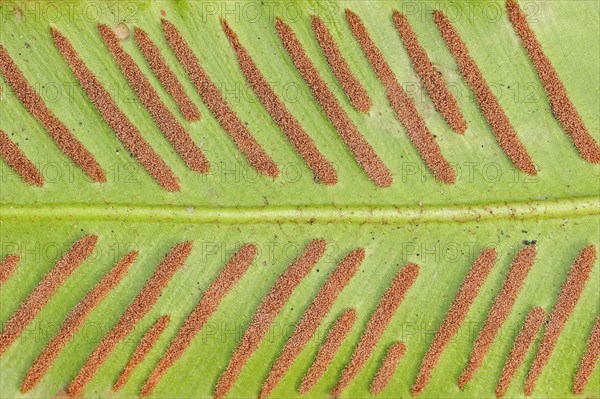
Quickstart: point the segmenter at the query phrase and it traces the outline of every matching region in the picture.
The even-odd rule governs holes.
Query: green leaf
[[[357,321],[325,374],[307,397],[328,398],[379,300],[398,271],[409,261],[420,265],[420,273],[365,366],[341,397],[370,397],[369,386],[389,346],[401,340],[408,348],[382,398],[409,397],[420,363],[474,259],[485,248],[497,248],[499,258],[456,335],[442,355],[422,398],[494,398],[497,381],[527,312],[536,305],[551,312],[572,263],[585,244],[600,245],[600,167],[582,159],[554,115],[536,71],[506,15],[505,2],[277,1],[145,1],[125,2],[103,1],[43,2],[0,2],[0,42],[51,110],[90,151],[107,174],[107,183],[94,183],[57,147],[40,123],[24,107],[0,73],[0,127],[44,175],[44,187],[28,186],[0,159],[0,259],[15,252],[22,258],[15,272],[0,290],[0,319],[4,324],[72,243],[88,233],[100,236],[95,252],[66,281],[21,336],[0,358],[0,397],[51,397],[64,391],[103,336],[110,330],[173,245],[190,239],[195,245],[183,268],[174,275],[158,301],[108,359],[85,390],[85,397],[135,397],[191,310],[237,248],[250,241],[260,249],[256,259],[153,393],[153,397],[209,397],[261,301],[278,277],[312,239],[326,239],[327,253],[296,289],[228,395],[232,397],[254,397],[296,325],[331,271],[348,252],[363,247],[367,257],[271,397],[300,397],[297,388],[333,322],[348,308],[357,309]],[[600,56],[600,3],[580,0],[568,2],[519,2],[591,135],[600,142]],[[181,190],[172,194],[162,189],[127,150],[91,103],[52,40],[50,26],[64,34],[122,110],[179,179]],[[358,14],[402,86],[409,94],[457,176],[453,186],[439,183],[427,168],[387,100],[385,88],[377,78],[343,17],[346,7]],[[323,112],[285,50],[275,29],[275,16],[289,24],[344,110],[392,173],[394,184],[380,189],[365,174]],[[280,169],[281,175],[274,179],[258,174],[212,115],[165,40],[160,21],[162,16],[176,25],[234,111]],[[518,172],[502,151],[434,23],[431,11],[443,10],[458,31],[538,169],[537,177]],[[123,23],[131,35],[120,43],[209,160],[212,170],[204,176],[188,169],[134,93],[99,34],[97,22],[113,27]],[[315,181],[311,171],[263,107],[245,79],[218,18],[225,18],[282,101],[338,172],[338,183],[329,187]],[[531,397],[572,397],[573,379],[600,307],[600,271],[597,260],[586,286]],[[22,378],[71,310],[119,259],[133,249],[140,255],[121,282],[86,319],[83,327],[66,346],[39,385],[24,395],[19,390]],[[516,252],[535,239],[539,253],[513,308],[474,379],[461,392],[456,383]],[[455,95],[469,127],[463,137],[450,129],[421,85],[392,21],[393,10],[404,12],[431,60]],[[310,15],[322,17],[355,76],[365,87],[374,105],[367,114],[356,111],[342,91],[311,30]],[[187,122],[154,74],[133,40],[133,27],[145,29],[201,113],[201,121]],[[172,321],[121,391],[112,392],[113,385],[147,329],[165,313]],[[523,386],[541,337],[539,333],[505,397],[525,397]],[[597,366],[585,390],[586,398],[599,396],[600,374]]]

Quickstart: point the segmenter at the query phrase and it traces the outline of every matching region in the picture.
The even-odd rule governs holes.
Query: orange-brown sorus
[[[336,397],[340,395],[343,391],[358,374],[362,369],[371,356],[378,342],[391,320],[395,312],[402,302],[406,294],[415,281],[419,273],[419,266],[413,263],[409,263],[399,271],[386,291],[381,298],[377,307],[371,316],[369,321],[353,353],[350,361],[344,368],[337,384],[331,394]]]
[[[534,360],[530,367],[525,386],[525,391],[528,396],[532,394],[537,380],[541,374],[551,355],[564,326],[574,309],[579,299],[588,279],[596,259],[596,249],[594,245],[588,245],[582,249],[574,262],[568,275],[562,286],[560,294],[550,315],[548,324]]]
[[[221,301],[244,274],[256,256],[257,252],[256,246],[252,244],[244,244],[229,261],[216,278],[187,317],[176,336],[171,342],[167,350],[162,356],[158,363],[151,373],[141,390],[141,396],[149,396],[168,369],[181,357],[192,341],[218,307]]]
[[[63,122],[59,120],[51,110],[46,105],[41,97],[28,82],[23,74],[11,58],[9,54],[4,47],[0,43],[0,70],[18,98],[29,112],[32,115],[38,120],[64,154],[72,160],[95,182],[106,182],[106,177],[105,173],[95,158],[82,144],[73,134]]]
[[[178,181],[171,170],[162,159],[149,145],[138,130],[116,104],[108,92],[79,56],[67,38],[54,28],[50,28],[56,46],[74,74],[85,92],[100,114],[129,152],[133,154],[160,186],[169,191],[176,191],[180,189]]]
[[[21,176],[21,177],[27,184],[40,187],[44,185],[44,180],[38,168],[28,159],[20,148],[14,143],[12,141],[4,131],[0,130],[0,155],[11,168]]]
[[[539,307],[534,307],[527,315],[521,330],[516,338],[510,353],[507,358],[500,378],[496,390],[496,396],[499,398],[503,397],[519,367],[523,362],[527,353],[543,324],[546,319],[546,315],[543,309]]]
[[[199,60],[174,24],[162,18],[162,26],[166,41],[188,74],[198,93],[224,130],[228,133],[242,153],[244,153],[251,165],[258,171],[266,176],[275,177],[279,175],[278,167],[251,134],[246,126],[239,118],[227,103],[217,87],[210,79],[200,64]]]
[[[411,391],[414,396],[420,394],[425,388],[429,382],[433,371],[443,352],[451,340],[453,336],[457,333],[471,306],[478,294],[480,289],[496,262],[497,257],[497,253],[495,249],[484,249],[474,262],[457,293],[455,298],[430,347],[422,360],[420,369]]]
[[[145,316],[156,302],[173,275],[184,263],[192,249],[192,242],[187,241],[177,244],[166,254],[163,260],[157,267],[152,275],[112,328],[96,347],[69,386],[68,391],[70,396],[77,396],[83,393],[85,387],[93,377],[102,364],[106,361],[119,342],[123,340],[134,328],[137,323]]]
[[[245,364],[258,347],[260,343],[268,331],[274,319],[281,311],[294,290],[324,254],[326,247],[325,240],[313,240],[307,246],[301,256],[286,269],[279,277],[269,292],[263,299],[244,334],[227,367],[221,374],[214,391],[214,395],[216,399],[225,397],[238,378]]]
[[[9,346],[21,335],[27,326],[37,315],[71,274],[77,269],[94,250],[98,237],[95,235],[87,235],[75,242],[68,251],[60,259],[56,264],[43,278],[28,296],[20,305],[5,325],[0,335],[0,356],[4,353]]]
[[[189,121],[196,121],[200,119],[200,113],[197,107],[190,99],[177,77],[168,66],[163,56],[161,55],[160,50],[150,38],[145,31],[137,27],[134,30],[134,38],[138,46],[152,70],[162,85],[173,98],[183,116]]]
[[[342,314],[335,322],[324,341],[320,347],[314,360],[310,368],[303,378],[299,388],[300,394],[305,394],[309,392],[323,375],[352,328],[356,320],[356,309],[349,309]]]
[[[341,261],[339,265],[330,275],[315,297],[309,308],[307,309],[302,318],[295,328],[284,348],[271,368],[270,372],[262,386],[259,398],[264,398],[268,396],[281,380],[292,365],[294,361],[304,348],[313,336],[324,318],[331,309],[337,297],[355,274],[365,255],[365,250],[361,248],[351,252]]]
[[[21,384],[21,392],[24,393],[30,390],[37,385],[49,369],[62,350],[82,326],[87,317],[102,301],[110,292],[123,278],[131,265],[137,257],[137,252],[130,252],[121,258],[104,276],[96,285],[75,307],[64,320],[59,330],[46,346],[42,353],[36,359],[27,372]]]
[[[371,100],[367,92],[363,86],[350,70],[348,64],[341,53],[329,30],[322,20],[316,15],[311,15],[311,24],[313,32],[326,59],[335,76],[342,87],[351,104],[360,112],[367,113],[371,107]]]
[[[115,383],[113,387],[114,391],[118,390],[124,385],[135,368],[141,363],[151,350],[159,338],[162,333],[168,326],[170,322],[170,316],[164,315],[159,318],[144,335],[138,344],[132,356]]]
[[[114,31],[104,24],[99,24],[98,28],[106,46],[111,53],[132,88],[157,125],[172,145],[175,150],[185,162],[191,170],[201,173],[208,172],[210,168],[208,161],[202,152],[179,121],[169,110],[162,101],[156,91],[130,55],[123,50]]]
[[[506,4],[509,18],[515,31],[520,38],[535,68],[548,96],[552,111],[557,119],[569,136],[582,157],[592,163],[600,163],[600,147],[589,132],[575,107],[568,96],[566,89],[552,64],[544,52],[540,43],[527,22],[527,17],[521,9],[515,0],[507,0]]]
[[[335,184],[337,180],[337,172],[330,162],[320,152],[312,139],[304,130],[298,121],[288,110],[271,87],[245,48],[240,43],[236,33],[230,28],[226,21],[222,20],[222,26],[235,52],[240,67],[246,79],[267,111],[314,173],[317,179],[326,184]]]
[[[457,178],[455,172],[449,163],[442,154],[438,145],[415,106],[414,102],[406,93],[395,77],[389,65],[371,38],[359,16],[347,8],[346,13],[346,19],[353,35],[361,47],[374,72],[385,87],[388,99],[398,118],[405,128],[409,138],[428,167],[438,180],[446,184],[453,184]]]
[[[462,390],[470,380],[471,380],[483,362],[484,358],[510,312],[536,257],[537,249],[536,245],[529,245],[520,250],[513,260],[502,287],[489,312],[484,325],[481,330],[472,350],[466,367],[459,378],[458,385]]]
[[[588,339],[586,351],[582,358],[573,382],[573,394],[582,394],[593,372],[600,355],[600,316],[598,316]]]
[[[392,379],[398,364],[405,353],[406,349],[405,343],[397,342],[388,349],[381,365],[371,383],[370,387],[370,391],[373,395],[377,395],[385,389]]]
[[[476,100],[484,116],[488,122],[501,148],[516,167],[522,171],[531,175],[537,175],[537,170],[528,152],[519,139],[510,121],[493,93],[487,84],[482,74],[456,30],[445,15],[440,11],[434,11],[434,20],[448,48],[454,57],[465,80],[472,90]]]
[[[4,257],[0,263],[0,287],[11,277],[20,261],[20,256],[13,254],[11,254]]]
[[[393,178],[389,170],[358,130],[331,91],[308,56],[295,34],[288,25],[284,23],[281,19],[277,18],[276,23],[276,29],[280,38],[292,61],[308,85],[314,97],[320,105],[324,112],[354,156],[356,160],[368,176],[380,187],[387,187],[392,184]]]
[[[455,98],[448,88],[442,77],[441,73],[437,71],[419,41],[405,15],[400,12],[396,11],[393,14],[393,19],[413,66],[423,85],[429,94],[436,108],[442,115],[448,124],[454,131],[463,134],[467,128],[467,124]]]

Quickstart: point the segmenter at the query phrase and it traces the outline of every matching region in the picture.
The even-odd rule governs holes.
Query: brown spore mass
[[[516,338],[511,351],[508,356],[496,389],[496,396],[499,398],[503,397],[519,367],[523,362],[527,353],[546,318],[546,315],[543,309],[539,307],[534,307],[527,315],[522,328]]]
[[[170,316],[164,315],[159,318],[144,335],[140,341],[128,363],[126,365],[113,387],[114,391],[119,390],[126,383],[134,369],[143,361],[155,344],[164,330],[167,328],[170,322]]]
[[[497,257],[497,253],[495,249],[484,249],[480,254],[471,267],[458,291],[454,300],[429,349],[422,360],[420,369],[411,391],[414,396],[418,395],[425,389],[431,378],[432,373],[442,354],[454,335],[457,333],[471,306],[478,294],[480,289],[496,262]]]
[[[167,350],[163,355],[143,386],[141,392],[142,396],[149,396],[169,368],[181,357],[192,341],[218,307],[222,300],[245,273],[257,254],[257,247],[252,244],[246,244],[237,251],[210,286],[204,293],[194,309],[190,312],[176,336],[171,342]]]
[[[371,38],[359,16],[347,9],[346,18],[353,35],[361,47],[374,72],[385,87],[388,99],[398,118],[405,128],[409,138],[420,154],[425,163],[438,180],[446,184],[453,184],[456,179],[455,171],[441,153],[440,149],[433,136],[430,132],[415,106],[413,101],[406,93],[395,77],[389,65]]]
[[[400,12],[396,11],[393,14],[393,19],[413,66],[422,83],[429,94],[436,108],[442,115],[448,124],[455,132],[463,134],[467,128],[467,124],[456,100],[448,88],[441,75],[436,69],[420,43],[405,15]]]
[[[281,274],[269,292],[263,299],[244,334],[240,343],[229,362],[227,367],[220,376],[214,391],[214,398],[219,399],[225,397],[239,376],[243,367],[250,357],[256,350],[268,331],[274,319],[281,311],[294,290],[324,254],[326,247],[325,240],[313,240],[307,246],[302,255]]]
[[[240,67],[246,79],[267,111],[314,173],[317,179],[326,184],[335,184],[337,180],[337,172],[331,164],[320,152],[312,139],[304,130],[298,121],[287,109],[268,83],[247,51],[240,43],[236,33],[231,29],[225,20],[221,20],[222,26],[234,50]]]
[[[72,160],[95,182],[106,182],[106,175],[94,157],[73,134],[64,123],[57,118],[51,110],[47,107],[42,98],[27,81],[23,74],[18,68],[4,47],[0,43],[0,70],[18,98],[28,111],[32,115],[38,120],[64,154]]]
[[[380,367],[370,385],[370,391],[373,395],[377,395],[381,392],[388,386],[392,379],[398,364],[406,352],[406,348],[405,344],[401,342],[397,342],[390,347],[387,352]]]
[[[371,100],[366,90],[360,82],[351,71],[348,64],[341,53],[329,30],[322,20],[314,14],[311,18],[311,26],[320,47],[329,65],[352,105],[359,111],[365,113],[369,112],[371,105]]]
[[[186,93],[182,85],[176,76],[169,67],[156,44],[152,41],[145,31],[136,27],[134,30],[134,37],[138,46],[152,70],[162,85],[174,99],[180,111],[187,121],[198,121],[201,116],[199,110]]]
[[[402,302],[406,294],[415,281],[419,273],[419,266],[413,263],[408,263],[396,276],[382,297],[376,309],[371,316],[369,321],[353,353],[350,361],[343,370],[339,380],[332,392],[333,396],[338,397],[363,368],[366,363],[369,359],[378,342],[391,320],[395,312]]]
[[[40,187],[43,186],[44,182],[42,175],[35,165],[28,159],[20,148],[14,143],[12,141],[4,131],[0,130],[0,155],[11,168],[21,176],[21,177],[27,184]]]
[[[296,67],[308,85],[314,97],[320,105],[324,112],[367,175],[380,187],[389,187],[393,181],[391,173],[370,145],[359,132],[337,100],[307,55],[295,34],[288,25],[278,18],[276,22],[276,29],[284,46]]]
[[[163,260],[157,267],[153,274],[112,328],[96,347],[69,386],[68,391],[70,396],[77,396],[83,393],[85,387],[93,377],[102,364],[106,361],[117,345],[121,341],[133,330],[135,326],[149,311],[156,302],[173,275],[184,263],[192,249],[192,241],[176,244],[165,256]]]
[[[356,320],[356,309],[349,309],[342,314],[336,321],[319,349],[311,367],[305,375],[300,385],[299,390],[300,394],[305,394],[309,392],[323,375],[352,328]]]
[[[98,28],[104,42],[122,71],[130,85],[167,139],[191,170],[201,173],[208,172],[210,167],[207,159],[182,125],[163,103],[156,91],[130,55],[125,52],[121,46],[118,39],[112,29],[105,25],[99,23]]]
[[[121,258],[104,276],[96,285],[76,306],[64,320],[59,330],[46,346],[41,354],[37,358],[29,369],[23,380],[20,388],[22,393],[25,393],[37,385],[49,369],[62,350],[75,335],[78,330],[82,327],[85,320],[88,316],[123,278],[131,265],[137,257],[137,252],[130,252]]]
[[[271,393],[284,376],[298,356],[313,336],[324,318],[330,310],[339,294],[349,282],[356,272],[363,260],[366,252],[361,248],[351,252],[342,260],[337,268],[332,272],[295,328],[281,353],[273,365],[269,374],[264,382],[260,393],[259,398],[265,398]]]
[[[593,372],[600,355],[600,316],[598,316],[588,339],[586,351],[582,358],[573,382],[573,394],[582,394]]]
[[[567,91],[549,59],[544,52],[542,47],[535,34],[528,24],[526,16],[515,0],[507,0],[506,4],[509,18],[515,31],[520,38],[536,70],[548,96],[550,105],[555,116],[569,136],[582,157],[592,163],[600,163],[600,147],[589,132],[575,107],[569,98]]]
[[[139,131],[117,105],[108,92],[79,56],[70,42],[57,30],[51,27],[51,32],[56,46],[74,74],[85,92],[103,118],[123,144],[127,150],[133,154],[160,186],[169,191],[179,191],[180,187],[177,179],[167,165],[145,140]]]
[[[9,346],[22,334],[25,329],[33,320],[61,286],[67,279],[85,260],[94,250],[98,237],[94,235],[87,235],[75,242],[68,251],[60,259],[56,264],[43,278],[40,282],[20,305],[11,317],[5,324],[0,336],[0,356],[4,353]]]
[[[465,80],[473,91],[476,100],[483,114],[490,126],[500,146],[508,157],[517,168],[530,175],[537,175],[537,171],[528,152],[519,139],[510,121],[493,93],[487,84],[482,74],[456,30],[444,14],[439,11],[434,11],[434,20],[448,48],[454,57]]]
[[[13,254],[11,254],[4,257],[0,262],[0,287],[11,277],[14,272],[20,261],[20,256]]]
[[[279,175],[278,167],[251,134],[245,125],[226,102],[216,85],[210,79],[200,64],[198,59],[174,24],[162,18],[162,28],[169,46],[188,74],[198,93],[224,130],[228,133],[238,147],[245,155],[252,166],[261,173],[270,177],[275,177]]]
[[[458,385],[462,390],[473,377],[482,364],[485,357],[497,334],[506,320],[511,310],[527,276],[534,262],[537,251],[536,245],[529,245],[520,250],[513,260],[503,285],[490,310],[484,325],[479,334],[470,355],[467,366],[459,378]]]
[[[563,328],[574,309],[579,299],[588,279],[596,259],[596,249],[594,245],[590,245],[583,248],[574,262],[568,275],[562,286],[560,294],[550,315],[549,321],[535,358],[530,368],[525,385],[525,392],[529,397],[534,390],[536,382],[548,362]]]

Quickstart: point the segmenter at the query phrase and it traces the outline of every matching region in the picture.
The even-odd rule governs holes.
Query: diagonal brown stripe
[[[397,342],[388,348],[388,349],[382,363],[370,385],[370,391],[373,395],[377,395],[388,386],[392,379],[398,364],[406,351],[406,345],[402,342]]]
[[[197,58],[175,25],[163,18],[162,26],[168,44],[188,74],[192,82],[205,103],[222,127],[227,132],[255,169],[266,176],[275,177],[279,175],[279,170],[274,162],[251,134],[246,127],[226,102],[222,95],[201,66]]]
[[[337,180],[337,173],[331,164],[320,152],[312,139],[304,130],[296,118],[290,113],[271,87],[244,47],[240,43],[236,34],[229,26],[226,21],[222,20],[223,29],[229,40],[235,52],[240,67],[246,79],[267,111],[314,173],[317,179],[326,184],[335,184]]]
[[[416,108],[413,101],[406,93],[395,77],[389,65],[371,38],[359,16],[347,9],[346,18],[353,35],[361,47],[374,72],[385,87],[388,99],[398,118],[405,128],[409,138],[428,167],[438,180],[446,184],[453,184],[456,178],[454,170],[443,156],[439,147]]]
[[[132,57],[123,50],[115,33],[107,25],[99,24],[98,28],[104,42],[131,86],[160,129],[176,151],[185,162],[191,170],[201,173],[209,172],[209,162],[178,120],[168,109],[160,99],[157,93],[143,73],[136,64]]]
[[[422,83],[429,94],[436,108],[442,115],[448,124],[454,131],[463,134],[467,128],[467,124],[456,100],[448,88],[441,75],[435,68],[419,41],[405,15],[397,11],[393,12],[393,19],[413,66]]]
[[[326,245],[324,240],[314,240],[309,243],[301,256],[286,269],[279,277],[269,292],[263,299],[252,319],[238,347],[229,362],[227,367],[220,376],[214,391],[215,398],[220,399],[227,395],[239,376],[246,362],[255,351],[267,333],[274,319],[280,312],[294,290],[324,254]]]
[[[338,382],[332,392],[333,396],[338,397],[343,391],[347,387],[363,368],[370,357],[380,338],[389,324],[395,312],[403,301],[407,292],[411,288],[419,274],[419,266],[413,263],[408,263],[405,267],[400,270],[382,297],[376,309],[371,316],[353,353],[350,361],[343,370]]]
[[[14,272],[20,261],[20,256],[13,254],[4,257],[0,262],[0,287],[11,277]]]
[[[311,26],[314,34],[325,57],[329,65],[337,79],[354,108],[361,112],[365,113],[369,112],[371,105],[371,100],[367,92],[360,82],[350,70],[348,64],[342,55],[329,30],[322,20],[314,14],[311,18]]]
[[[68,391],[71,396],[77,396],[83,393],[85,387],[93,377],[102,364],[106,361],[118,343],[124,339],[134,328],[137,323],[145,316],[156,302],[173,275],[184,263],[192,249],[192,242],[188,241],[175,245],[165,256],[162,262],[158,265],[153,274],[112,328],[96,347],[69,386]]]
[[[596,259],[596,247],[593,245],[588,245],[581,250],[577,258],[574,262],[568,275],[562,286],[560,293],[550,316],[547,327],[533,362],[530,368],[525,385],[525,392],[529,397],[534,390],[536,382],[550,358],[559,337],[567,321],[574,309],[582,293],[590,274]]]
[[[541,328],[546,318],[546,315],[543,309],[539,307],[534,307],[527,315],[522,328],[515,340],[513,347],[507,359],[496,389],[496,395],[499,399],[504,396],[515,374],[522,363],[538,332]]]
[[[496,336],[509,314],[528,274],[534,262],[537,251],[536,245],[529,245],[519,251],[513,260],[503,285],[489,312],[484,325],[479,334],[470,355],[467,366],[459,378],[459,386],[462,390],[473,377],[483,362],[484,358],[493,342]]]
[[[94,157],[81,143],[73,134],[62,121],[61,122],[46,105],[38,93],[33,89],[12,59],[4,47],[0,43],[0,70],[15,93],[25,107],[41,124],[65,155],[71,159],[95,182],[106,182],[106,177],[104,172]]]
[[[14,143],[12,141],[4,131],[0,130],[0,157],[2,157],[10,167],[18,173],[27,184],[40,187],[43,186],[44,182],[42,175],[35,165],[29,160],[18,146]]]
[[[21,392],[24,393],[30,390],[38,384],[62,350],[82,326],[87,317],[102,301],[109,293],[122,279],[131,265],[137,257],[137,252],[130,252],[123,257],[115,265],[81,301],[76,306],[64,320],[58,332],[46,346],[41,354],[37,358],[29,369],[21,384]]]
[[[71,274],[77,269],[94,250],[98,237],[95,235],[88,235],[80,239],[73,244],[68,252],[63,255],[50,272],[48,272],[36,287],[21,304],[5,325],[0,335],[0,356],[4,353],[9,346],[20,336],[27,326],[37,315]]]
[[[356,320],[356,309],[349,309],[342,314],[335,322],[324,341],[320,347],[312,365],[303,378],[299,388],[300,394],[305,394],[309,392],[323,375],[352,328]]]
[[[193,310],[187,317],[177,334],[146,381],[141,391],[141,396],[149,396],[169,368],[180,358],[207,321],[217,309],[221,301],[245,273],[257,254],[257,247],[252,244],[246,244],[232,257],[203,295]]]
[[[537,171],[528,152],[517,136],[513,127],[494,94],[490,89],[477,65],[469,53],[465,44],[446,16],[441,11],[434,11],[434,20],[448,48],[454,57],[465,80],[473,91],[476,100],[484,116],[491,127],[500,146],[508,157],[517,168],[531,175],[537,175]]]
[[[170,317],[166,315],[159,318],[148,331],[144,334],[131,358],[115,383],[113,387],[113,391],[119,390],[127,381],[133,371],[143,360],[148,354],[155,344],[164,330],[166,329],[170,322]]]
[[[393,181],[391,173],[370,145],[359,132],[324,81],[316,68],[308,57],[297,37],[288,25],[278,18],[276,22],[276,29],[284,46],[296,67],[308,85],[313,95],[359,164],[368,176],[380,187],[389,187]]]
[[[183,116],[189,121],[196,121],[200,119],[200,113],[196,105],[194,104],[186,93],[182,85],[176,76],[169,67],[161,54],[160,50],[150,38],[145,31],[137,27],[134,30],[134,37],[137,44],[154,73],[164,87],[174,99],[178,106]]]
[[[588,339],[586,351],[582,358],[573,382],[573,394],[581,394],[588,383],[600,356],[600,316],[598,316]]]
[[[519,36],[536,70],[548,96],[553,113],[569,136],[582,157],[592,163],[600,163],[600,147],[590,134],[577,110],[569,98],[566,90],[561,80],[549,59],[545,54],[542,47],[534,33],[528,25],[526,16],[515,0],[508,0],[506,4],[509,18],[515,31]]]
[[[342,260],[337,268],[332,272],[295,328],[281,353],[273,365],[269,374],[264,382],[260,393],[259,398],[265,398],[270,394],[289,369],[294,361],[310,340],[315,333],[324,318],[330,310],[338,296],[355,274],[358,268],[362,262],[365,254],[364,249],[360,248],[351,252]]]
[[[453,337],[458,331],[470,308],[497,259],[497,254],[495,249],[484,249],[474,263],[465,278],[463,283],[459,289],[453,302],[430,347],[422,360],[420,369],[411,391],[414,396],[418,395],[425,389],[431,378],[432,373],[440,358],[443,352]]]
[[[92,102],[105,121],[113,130],[126,149],[132,153],[158,183],[162,187],[169,191],[178,191],[180,187],[176,177],[167,165],[154,151],[144,139],[138,130],[116,104],[110,95],[91,71],[81,59],[70,42],[56,28],[50,28],[56,46]]]

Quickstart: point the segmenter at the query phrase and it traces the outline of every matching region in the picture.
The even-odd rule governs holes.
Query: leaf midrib
[[[162,222],[197,224],[220,223],[238,224],[253,223],[310,223],[396,224],[447,223],[493,220],[551,219],[569,217],[595,216],[600,215],[600,198],[595,196],[579,198],[537,201],[473,204],[458,206],[375,206],[350,205],[338,206],[333,205],[265,206],[214,207],[208,206],[140,205],[80,204],[34,205],[0,204],[0,220],[19,219],[66,219],[110,221]]]

